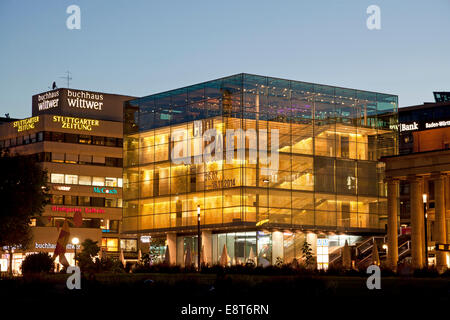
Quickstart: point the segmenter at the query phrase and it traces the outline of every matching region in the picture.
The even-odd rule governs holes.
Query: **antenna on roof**
[[[67,82],[67,88],[71,87],[70,86],[70,80],[72,80],[71,73],[70,71],[66,71],[66,76],[59,77],[66,80]]]

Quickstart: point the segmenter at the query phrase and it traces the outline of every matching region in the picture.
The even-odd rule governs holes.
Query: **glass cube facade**
[[[166,92],[155,94],[127,102],[124,111],[124,143],[123,228],[125,232],[159,234],[174,232],[195,233],[197,226],[197,211],[200,207],[201,226],[215,232],[245,232],[261,230],[301,230],[341,232],[359,234],[383,231],[387,217],[387,203],[383,164],[377,160],[382,156],[394,155],[397,151],[398,98],[394,95],[246,74],[239,74]],[[227,136],[229,132],[243,132],[242,139],[237,136]],[[176,146],[181,144],[188,152],[177,153]],[[216,134],[213,138],[204,136],[213,129]],[[204,151],[209,149],[209,157]]]

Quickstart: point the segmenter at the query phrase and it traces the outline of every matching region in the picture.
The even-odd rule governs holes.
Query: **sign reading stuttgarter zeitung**
[[[93,126],[94,127],[98,127],[100,123],[99,120],[80,118],[71,117],[59,116],[53,116],[53,120],[52,121],[57,123],[61,123],[61,128],[66,129],[73,129],[81,131],[92,131]]]
[[[16,128],[18,133],[19,132],[30,130],[35,128],[35,125],[38,121],[39,123],[39,116],[35,116],[37,117],[33,117],[20,120],[16,121],[13,122],[13,128]]]

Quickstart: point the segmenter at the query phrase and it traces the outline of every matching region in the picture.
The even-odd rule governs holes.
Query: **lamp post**
[[[79,239],[77,237],[73,237],[71,242],[72,242],[73,247],[74,245],[74,264],[76,267],[76,252],[77,246],[79,243]]]
[[[427,231],[427,194],[424,193],[423,195],[423,199],[424,217],[424,229],[425,247],[425,267],[428,268],[428,250]]]
[[[200,270],[200,263],[201,245],[201,241],[200,224],[200,205],[197,205],[197,216],[198,224],[197,222],[198,230],[198,237],[197,241],[198,249],[198,270]]]

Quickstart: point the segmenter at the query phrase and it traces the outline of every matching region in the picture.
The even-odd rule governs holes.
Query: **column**
[[[177,248],[176,243],[176,233],[167,233],[167,246],[169,250],[169,262],[171,265],[175,265],[176,263]]]
[[[284,259],[284,255],[283,236],[283,232],[277,231],[276,231],[272,233],[272,263],[274,266],[276,262],[278,257],[282,259]]]
[[[433,174],[431,178],[434,179],[435,205],[435,215],[434,228],[433,233],[437,243],[446,243],[446,232],[445,199],[445,178],[442,174],[436,173],[438,174]],[[446,252],[442,251],[436,251],[436,265],[439,272],[444,272],[447,267],[446,255],[447,256]]]
[[[408,179],[410,183],[410,198],[411,230],[411,240],[412,246],[411,250],[412,260],[412,266],[417,269],[422,268],[424,263],[424,258],[423,254],[424,250],[424,239],[423,234],[424,230],[424,218],[423,205],[422,190],[421,185],[422,179],[417,177],[411,177]]]
[[[176,240],[177,253],[176,256],[176,264],[184,267],[185,260],[184,253],[185,255],[184,242],[184,236],[178,236]]]
[[[389,265],[392,270],[396,271],[398,260],[398,210],[399,206],[398,201],[398,192],[399,181],[394,179],[390,179],[387,181],[388,213],[388,219],[387,234],[388,246],[387,253],[388,261]]]
[[[204,259],[205,263],[211,266],[212,264],[212,232],[210,231],[202,231],[201,240],[202,245],[203,249]]]

